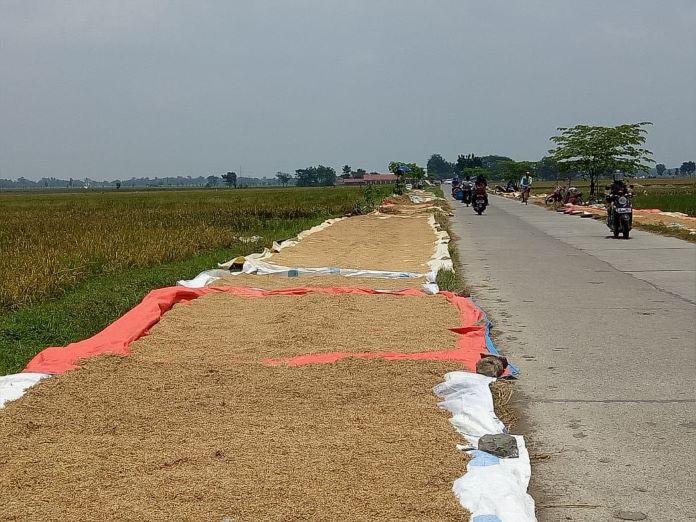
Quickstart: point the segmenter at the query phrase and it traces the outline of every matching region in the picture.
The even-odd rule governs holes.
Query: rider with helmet
[[[522,201],[526,201],[529,196],[531,189],[532,182],[532,178],[528,170],[521,179],[520,182],[520,190],[522,194]]]
[[[485,198],[485,203],[486,207],[489,204],[486,190],[487,186],[487,180],[483,175],[479,174],[476,179],[474,183],[475,191],[477,193],[481,192]]]

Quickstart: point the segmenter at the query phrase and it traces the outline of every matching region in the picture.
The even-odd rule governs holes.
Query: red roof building
[[[361,185],[388,184],[395,183],[397,179],[397,176],[393,174],[365,174],[363,178],[351,178],[338,181],[343,184],[348,185]]]

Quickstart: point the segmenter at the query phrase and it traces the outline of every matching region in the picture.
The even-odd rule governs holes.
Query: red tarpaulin
[[[103,354],[128,355],[130,343],[145,335],[176,303],[185,303],[210,293],[221,292],[252,298],[262,298],[277,295],[305,295],[309,293],[336,294],[373,294],[388,293],[392,295],[425,296],[424,292],[415,289],[389,292],[379,291],[368,288],[341,287],[325,288],[295,288],[272,290],[265,290],[237,287],[208,287],[196,289],[181,287],[169,287],[151,291],[138,305],[93,337],[64,347],[50,347],[37,354],[23,371],[56,374],[77,368],[80,360]],[[461,362],[465,368],[474,371],[481,352],[486,352],[486,334],[487,322],[484,314],[469,298],[457,296],[450,292],[442,292],[437,296],[426,297],[439,299],[441,295],[458,308],[461,324],[451,330],[460,335],[456,345],[452,350],[403,354],[395,352],[375,353],[338,353],[308,354],[287,359],[267,359],[263,361],[269,364],[287,363],[292,366],[304,364],[333,362],[346,357],[423,360],[449,360]]]

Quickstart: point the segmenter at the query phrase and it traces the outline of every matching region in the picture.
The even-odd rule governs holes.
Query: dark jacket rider
[[[618,179],[613,181],[611,185],[608,187],[608,191],[606,194],[606,199],[607,203],[611,203],[615,197],[627,194],[629,192],[628,188],[623,180]]]
[[[487,181],[485,177],[482,175],[478,175],[476,179],[475,184],[476,192],[482,191],[485,199],[485,204],[487,207],[488,203],[488,199],[486,189],[487,185]]]

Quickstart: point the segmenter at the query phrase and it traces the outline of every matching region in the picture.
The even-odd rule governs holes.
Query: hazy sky
[[[674,166],[696,158],[696,0],[210,0],[0,0],[0,177],[126,179],[133,176],[208,175],[233,170],[260,177],[321,163],[339,168],[344,164],[383,172],[391,159],[425,163],[432,152],[454,161],[458,153],[501,154],[518,159],[539,159],[551,145],[548,139],[558,126],[653,121],[648,144],[658,161]]]

